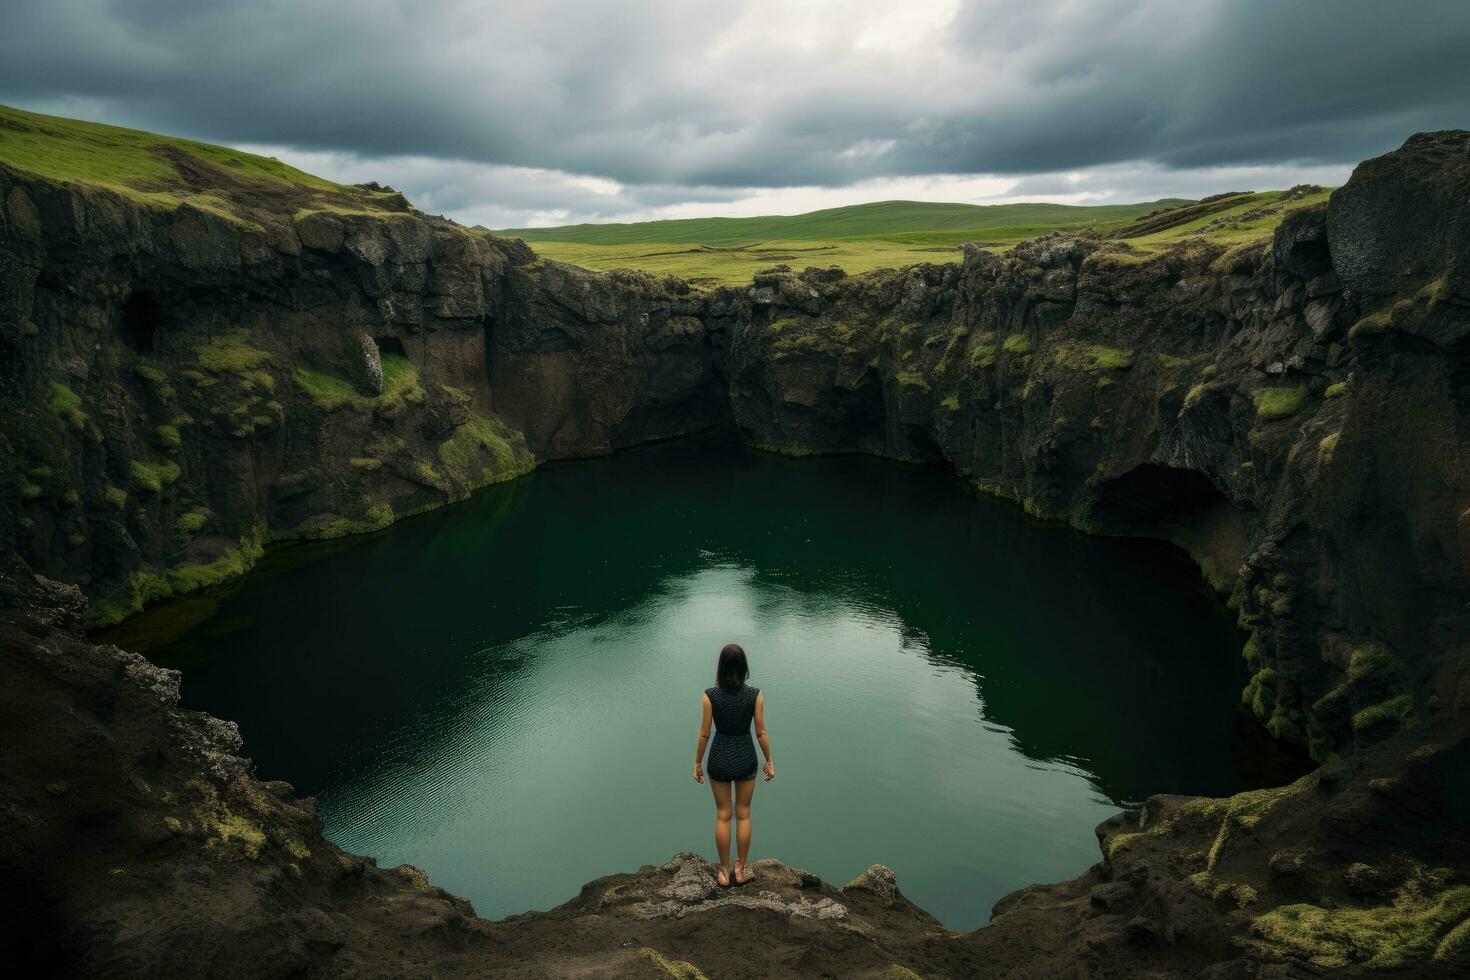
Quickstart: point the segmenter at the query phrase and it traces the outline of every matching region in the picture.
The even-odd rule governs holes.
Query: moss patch
[[[1268,718],[1275,708],[1277,699],[1276,684],[1278,676],[1274,669],[1267,667],[1256,672],[1250,679],[1242,694],[1242,700],[1252,711],[1257,718],[1264,721]]]
[[[1403,693],[1387,700],[1360,710],[1353,715],[1352,724],[1354,732],[1364,732],[1392,726],[1409,728],[1416,724],[1417,719],[1414,713],[1412,697],[1407,693]]]
[[[53,380],[49,385],[47,405],[52,413],[68,422],[72,426],[80,430],[88,422],[88,415],[81,409],[82,399],[66,385]]]
[[[205,526],[212,515],[210,511],[202,509],[197,509],[181,515],[176,522],[176,526],[180,533],[187,535],[194,534]]]
[[[1391,905],[1327,908],[1304,904],[1283,906],[1256,918],[1250,929],[1261,945],[1273,954],[1304,961],[1322,969],[1336,969],[1359,963],[1373,968],[1390,967],[1438,954],[1470,914],[1470,885],[1451,888],[1427,897],[1416,881],[1403,887]]]
[[[384,387],[381,399],[400,399],[411,404],[422,403],[425,394],[419,384],[417,368],[404,356],[391,354],[381,357],[381,365],[384,381]]]
[[[1384,311],[1365,316],[1351,326],[1349,330],[1349,337],[1353,338],[1382,332],[1388,329],[1392,322],[1391,313]]]
[[[360,411],[372,411],[391,402],[422,403],[425,394],[419,384],[417,368],[407,358],[400,355],[384,355],[381,359],[384,383],[382,394],[375,396],[362,396],[348,380],[305,367],[298,367],[293,373],[294,380],[320,409],[330,412],[345,407]]]
[[[369,502],[362,518],[358,519],[321,515],[308,520],[283,537],[318,539],[323,540],[334,539],[356,534],[369,533],[385,528],[393,522],[395,515],[390,505],[382,502],[374,503]]]
[[[970,355],[970,363],[972,368],[985,369],[992,367],[995,363],[999,349],[996,345],[988,343],[976,343],[972,349]]]
[[[1029,336],[1023,333],[1016,333],[1007,337],[1002,345],[1002,349],[1010,355],[1023,356],[1029,354],[1033,348]]]
[[[132,574],[130,593],[123,599],[116,598],[89,606],[87,621],[90,627],[110,625],[140,610],[145,604],[178,595],[186,594],[226,582],[243,575],[263,553],[263,528],[258,527],[248,535],[242,537],[237,547],[229,547],[221,557],[211,562],[178,566],[161,572],[137,571]]]
[[[1443,960],[1455,957],[1470,955],[1470,918],[1467,918],[1449,932],[1437,946],[1434,955],[1434,960]]]
[[[356,405],[360,402],[371,401],[360,396],[350,382],[325,373],[302,367],[295,370],[294,379],[318,407],[328,412],[333,411],[345,405]]]
[[[296,369],[293,376],[296,382],[318,407],[325,411],[331,412],[345,405],[354,404],[364,400],[350,383],[343,379],[307,368],[302,367]]]
[[[130,463],[130,477],[133,488],[157,494],[161,492],[164,487],[172,484],[179,478],[181,471],[177,463],[172,462],[152,463],[136,460]]]
[[[674,960],[649,947],[641,947],[638,952],[638,956],[647,961],[661,975],[667,976],[676,980],[707,980],[706,975],[688,961]]]
[[[1308,391],[1305,386],[1260,389],[1253,394],[1258,418],[1269,420],[1285,418],[1296,414],[1304,405]]]
[[[526,448],[520,435],[498,420],[481,416],[472,416],[448,439],[439,445],[436,452],[441,462],[450,473],[471,486],[479,486],[512,478],[530,471],[534,464],[534,459]],[[431,479],[438,479],[437,474],[430,468]]]
[[[1226,798],[1196,798],[1182,805],[1182,812],[1200,816],[1206,819],[1219,819],[1232,818],[1243,825],[1254,826],[1281,801],[1297,793],[1294,783],[1284,786],[1244,792]]]
[[[182,438],[177,426],[169,424],[155,426],[154,432],[156,440],[161,447],[170,450],[178,450],[182,444]]]
[[[192,811],[193,825],[205,838],[205,847],[256,860],[267,841],[263,828],[248,817],[234,811],[221,799],[213,786],[195,778],[186,785],[197,794],[199,801]]]
[[[1350,655],[1347,673],[1347,682],[1357,685],[1373,682],[1390,682],[1398,676],[1402,669],[1402,662],[1387,647],[1380,644],[1372,643],[1354,650]]]
[[[1064,343],[1055,348],[1054,357],[1056,364],[1070,369],[1097,373],[1106,371],[1125,370],[1131,367],[1133,356],[1131,352],[1103,346],[1072,343]]]
[[[231,373],[248,377],[258,367],[270,359],[270,355],[266,352],[250,346],[245,341],[245,333],[237,331],[196,346],[195,350],[200,367],[207,371],[217,374]]]

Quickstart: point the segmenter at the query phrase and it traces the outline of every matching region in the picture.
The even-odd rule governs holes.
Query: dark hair
[[[745,652],[741,646],[731,643],[721,649],[716,674],[717,685],[729,691],[738,690],[744,683],[750,673]]]

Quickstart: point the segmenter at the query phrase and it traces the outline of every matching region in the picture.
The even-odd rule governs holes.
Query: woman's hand
[[[704,783],[704,776],[701,763],[697,762],[693,766],[693,778],[696,783]]]
[[[774,765],[771,761],[767,761],[764,765],[764,779],[768,782],[775,778],[775,770]]]

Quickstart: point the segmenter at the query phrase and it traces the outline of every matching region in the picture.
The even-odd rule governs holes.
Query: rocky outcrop
[[[253,777],[234,725],[178,706],[178,676],[118,647],[89,643],[79,631],[84,600],[77,588],[39,579],[14,558],[0,566],[0,767],[6,777],[0,807],[0,915],[5,916],[5,961],[28,976],[580,976],[1129,977],[1248,976],[1368,975],[1461,976],[1470,959],[1463,922],[1470,913],[1470,797],[1465,734],[1439,722],[1334,763],[1288,787],[1217,800],[1160,796],[1098,828],[1104,860],[1074,881],[1028,888],[999,902],[991,925],[972,933],[953,934],[904,898],[892,871],[877,865],[840,889],[776,860],[758,861],[750,885],[721,890],[707,861],[693,854],[592,882],[564,906],[489,923],[410,866],[386,869],[323,840],[314,804],[295,798],[290,786]]]
[[[102,189],[53,184],[0,169],[0,411],[0,550],[17,555],[4,565],[3,866],[26,953],[97,973],[299,973],[700,975],[1265,976],[1466,969],[1470,914],[1466,749],[1470,596],[1470,265],[1470,134],[1441,132],[1363,165],[1326,206],[1293,212],[1270,240],[1227,248],[1198,241],[1155,256],[1094,237],[1042,237],[1002,255],[969,248],[963,263],[845,276],[834,270],[768,270],[747,287],[703,291],[634,273],[597,274],[536,259],[526,248],[418,214],[255,208],[244,219],[189,207],[155,210]],[[740,893],[713,891],[706,866],[691,856],[594,883],[561,909],[487,923],[411,869],[382,870],[322,841],[310,803],[250,775],[231,725],[178,710],[174,676],[78,633],[84,592],[96,623],[115,619],[150,599],[206,586],[245,570],[266,541],[366,531],[552,458],[603,453],[652,439],[722,428],[780,452],[860,451],[945,464],[981,491],[1017,500],[1032,514],[1100,533],[1163,536],[1190,552],[1251,632],[1246,703],[1276,737],[1303,745],[1325,766],[1289,788],[1213,801],[1161,797],[1100,827],[1103,861],[1074,882],[1029,888],[1000,902],[990,927],[954,936],[907,903],[882,868],[839,890],[777,863]],[[718,958],[756,925],[771,941],[739,964]]]
[[[234,724],[178,707],[178,675],[119,648],[88,643],[79,630],[83,600],[77,589],[36,578],[12,559],[0,571],[0,766],[6,774],[0,836],[0,913],[4,914],[6,962],[23,975],[196,977],[337,975],[454,976],[769,976],[803,971],[891,977],[894,967],[947,972],[923,947],[948,935],[936,921],[903,899],[890,872],[877,866],[843,890],[772,859],[754,863],[751,884],[722,890],[708,862],[692,854],[590,883],[566,906],[492,923],[475,917],[469,903],[432,886],[418,868],[380,869],[372,859],[346,854],[322,838],[314,804],[294,798],[290,785],[253,778]]]
[[[730,346],[730,392],[737,426],[756,444],[794,452],[857,450],[942,462],[983,490],[1019,501],[1032,514],[1098,532],[1165,536],[1191,553],[1253,634],[1244,654],[1256,674],[1244,698],[1275,736],[1307,746],[1320,762],[1381,738],[1459,696],[1457,676],[1435,674],[1465,654],[1470,590],[1460,543],[1470,498],[1470,446],[1465,437],[1470,288],[1459,243],[1470,243],[1466,135],[1418,136],[1397,153],[1369,163],[1325,207],[1294,212],[1270,241],[1231,248],[1201,242],[1148,258],[1092,238],[1042,237],[1001,256],[971,248],[962,267],[919,267],[831,282],[787,272],[759,276]]]
[[[38,572],[85,587],[94,625],[115,621],[147,601],[217,583],[243,571],[272,539],[331,537],[384,527],[400,516],[462,498],[478,486],[524,474],[540,459],[592,454],[723,424],[730,414],[715,382],[715,346],[690,287],[637,275],[596,276],[571,267],[537,263],[529,250],[416,212],[366,214],[348,211],[251,212],[252,222],[187,206],[159,211],[105,189],[45,182],[0,168],[0,348],[5,351],[0,483],[6,509],[0,546],[16,548]]]

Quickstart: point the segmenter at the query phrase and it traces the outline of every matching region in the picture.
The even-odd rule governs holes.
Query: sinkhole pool
[[[1281,780],[1263,766],[1257,732],[1234,708],[1245,679],[1237,634],[1184,558],[1162,544],[1090,538],[1028,521],[1013,508],[978,498],[949,473],[862,457],[787,459],[733,446],[670,443],[599,460],[556,465],[365,538],[279,549],[231,590],[162,605],[109,635],[185,672],[184,703],[238,721],[258,773],[318,797],[327,838],[388,865],[409,862],[492,918],[565,902],[587,881],[693,850],[713,857],[711,791],[689,777],[701,697],[723,643],[742,643],[765,699],[779,778],[755,790],[752,857],[775,856],[840,885],[876,862],[892,867],[905,894],[954,929],[982,926],[997,898],[1027,884],[1076,876],[1099,858],[1092,828],[1116,810],[1158,792],[1222,794]]]

